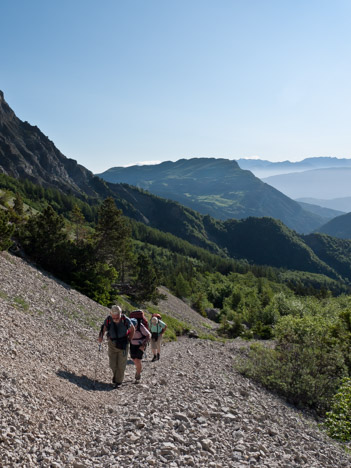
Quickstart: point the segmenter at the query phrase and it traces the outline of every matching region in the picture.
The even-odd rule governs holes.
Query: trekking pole
[[[96,388],[97,376],[97,369],[100,361],[100,357],[102,349],[102,344],[100,343],[99,342],[98,353],[95,367],[94,378],[94,388]]]

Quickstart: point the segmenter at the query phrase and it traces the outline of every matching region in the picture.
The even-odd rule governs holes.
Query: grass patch
[[[14,301],[16,306],[18,306],[23,310],[27,311],[29,308],[29,304],[27,304],[25,300],[22,298],[18,296],[17,296],[13,299]]]
[[[194,197],[198,202],[202,203],[206,203],[219,206],[220,207],[230,207],[234,205],[235,203],[233,199],[224,198],[219,195],[206,195],[202,196]]]
[[[0,298],[7,300],[9,300],[9,296],[4,292],[0,290]]]
[[[206,323],[204,323],[200,324],[205,328],[210,329],[208,330],[213,330],[214,327],[210,324]]]

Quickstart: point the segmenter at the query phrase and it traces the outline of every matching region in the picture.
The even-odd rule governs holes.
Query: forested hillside
[[[205,215],[209,215],[214,218],[224,220],[233,218],[240,219],[250,217],[259,217],[266,216],[278,219],[291,228],[304,233],[310,232],[324,222],[322,216],[306,211],[297,203],[254,176],[250,171],[242,170],[235,161],[221,158],[194,158],[192,159],[184,159],[174,162],[168,161],[161,164],[112,168],[98,175],[108,182],[119,183],[125,183],[142,188],[161,197],[177,201],[183,205]]]
[[[317,231],[328,235],[343,239],[351,240],[351,213],[348,213],[337,217],[331,220],[327,223],[319,228]]]
[[[213,254],[217,257],[216,264],[261,265],[261,267],[270,267],[301,271],[316,274],[321,274],[342,283],[349,280],[349,274],[344,267],[335,262],[329,264],[327,260],[322,259],[309,247],[301,236],[290,230],[280,222],[270,218],[250,218],[243,220],[216,221],[208,216],[203,216],[181,206],[160,198],[153,196],[160,210],[155,212],[151,206],[144,210],[159,229],[153,228],[144,222],[136,221],[132,218],[125,217],[135,239],[169,249],[188,253],[188,244],[193,252],[207,251],[206,255]],[[89,203],[70,195],[66,195],[56,189],[45,189],[28,181],[22,182],[4,175],[0,176],[0,187],[4,190],[3,199],[9,198],[6,192],[22,196],[34,209],[43,210],[49,203],[57,213],[71,219],[73,210],[76,205],[84,216],[81,222],[96,223],[98,219],[98,211],[101,204],[96,198],[88,199]],[[149,194],[144,199],[144,192],[135,189],[139,206],[149,199]],[[184,223],[174,223],[174,219],[181,219],[184,215]],[[130,211],[121,209],[121,216]],[[226,266],[219,270],[229,270]],[[159,213],[164,213],[163,219]],[[173,223],[174,229],[169,226]]]

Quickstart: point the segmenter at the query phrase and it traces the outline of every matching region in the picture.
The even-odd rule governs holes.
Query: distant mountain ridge
[[[331,220],[324,225],[318,228],[317,232],[323,233],[335,237],[342,239],[351,239],[351,213],[348,213],[337,217]]]
[[[348,197],[334,198],[328,200],[326,199],[320,199],[312,197],[304,197],[295,199],[297,202],[302,203],[310,204],[329,209],[330,209],[342,212],[338,215],[345,213],[351,212],[351,196]]]
[[[289,161],[273,162],[265,160],[255,159],[248,159],[242,158],[237,160],[239,166],[243,169],[249,170],[254,173],[257,177],[262,178],[277,175],[295,172],[301,172],[310,170],[332,168],[351,167],[351,159],[347,158],[325,157],[315,157],[311,158],[306,158],[300,161],[294,162]]]
[[[262,180],[294,199],[310,197],[322,199],[331,199],[347,197],[351,197],[351,167],[341,167],[337,168],[329,168],[310,170],[302,172],[298,172],[267,177]]]
[[[269,216],[280,220],[289,227],[298,231],[307,233],[312,231],[324,223],[325,219],[316,214],[305,211],[300,205],[272,187],[264,183],[249,171],[242,170],[235,161],[221,158],[193,158],[179,160],[175,162],[168,161],[155,165],[132,166],[126,167],[113,167],[102,173],[96,175],[111,183],[125,183],[142,188],[158,196],[176,201],[198,212],[222,220]]]
[[[344,214],[344,212],[342,211],[332,209],[314,204],[297,200],[296,199],[301,206],[304,210],[309,211],[316,214],[322,218],[325,219],[325,223],[334,218]]]

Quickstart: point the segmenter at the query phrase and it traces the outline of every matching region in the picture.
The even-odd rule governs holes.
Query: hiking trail
[[[140,383],[134,384],[135,366],[129,358],[124,384],[118,389],[112,389],[105,339],[100,353],[97,338],[98,332],[89,325],[98,317],[102,323],[108,310],[19,258],[6,253],[0,253],[0,405],[1,409],[0,434],[0,459],[2,468],[114,468],[154,466],[159,467],[193,467],[236,468],[249,466],[272,468],[334,468],[351,466],[351,457],[345,453],[342,445],[328,438],[313,419],[243,377],[234,370],[233,365],[243,352],[241,339],[223,343],[184,337],[175,342],[162,344],[161,360],[153,363],[149,345]],[[199,316],[199,324],[205,320]]]

